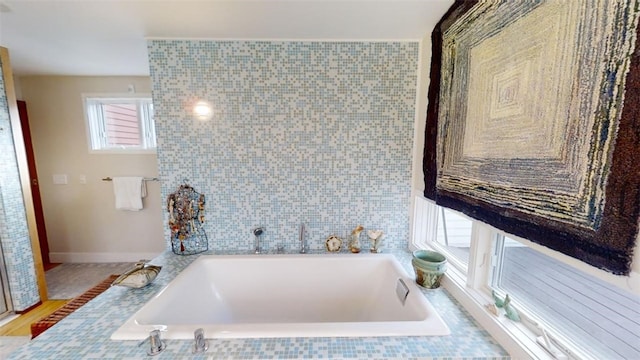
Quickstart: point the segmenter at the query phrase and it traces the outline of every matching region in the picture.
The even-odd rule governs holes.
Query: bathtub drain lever
[[[204,331],[202,328],[198,328],[198,329],[194,331],[194,341],[193,354],[199,353],[203,353],[207,351],[209,347],[208,341],[205,339],[204,335]]]
[[[401,279],[399,278],[397,281],[396,289],[396,293],[402,305],[404,305],[408,296],[409,292],[410,292],[408,287],[405,282]]]

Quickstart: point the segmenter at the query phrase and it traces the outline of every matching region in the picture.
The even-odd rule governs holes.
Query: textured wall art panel
[[[309,247],[317,249],[324,247],[324,241],[331,233],[344,237],[360,223],[367,229],[382,229],[386,232],[385,245],[391,248],[405,248],[408,242],[410,185],[418,54],[418,42],[343,42],[175,41],[156,40],[148,42],[158,143],[158,157],[163,199],[185,179],[207,198],[205,227],[211,250],[249,250],[253,243],[252,228],[259,225],[267,228],[262,240],[268,251],[282,244],[290,251],[296,249],[300,224],[307,224]],[[201,99],[213,104],[214,117],[207,121],[194,120],[190,108]]]
[[[632,99],[638,91],[632,57],[637,39],[638,5],[636,1],[623,2],[582,0],[567,2],[549,2],[457,3],[452,16],[442,21],[434,33],[438,37],[434,67],[440,71],[431,96],[428,125],[428,145],[426,161],[427,196],[512,233],[541,243],[616,273],[627,273],[630,268],[632,251],[637,234],[639,173],[623,169],[619,159],[637,154],[638,141],[632,133],[634,118],[623,116],[623,108],[630,112],[637,102]]]
[[[0,237],[2,248],[1,256],[4,258],[14,310],[23,310],[40,301],[36,278],[32,252],[19,173],[11,128],[11,124],[5,88],[4,78],[1,70],[0,73],[0,163],[2,167],[0,173]],[[2,65],[2,61],[0,60],[0,71]]]

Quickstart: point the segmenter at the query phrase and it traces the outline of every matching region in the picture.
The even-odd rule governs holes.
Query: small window
[[[467,218],[451,210],[438,206],[438,224],[436,238],[436,242],[447,250],[453,256],[457,258],[465,264],[468,264],[469,258],[469,253],[471,241],[471,234],[473,222]]]
[[[453,265],[459,265],[460,268],[465,269],[468,265],[471,240],[471,233],[473,221],[456,212],[437,205],[421,197],[416,197],[414,227],[414,245],[419,248],[431,247],[444,253]]]
[[[89,96],[84,96],[85,113],[87,122],[90,147],[91,152],[154,152],[156,147],[156,137],[153,116],[153,106],[150,97],[123,97],[113,96],[109,97]]]
[[[548,331],[569,339],[569,343],[577,344],[578,348],[599,358],[616,359],[640,359],[640,297],[617,287],[553,258],[543,254],[513,239],[497,234],[495,242],[495,257],[492,284],[493,288],[501,292],[509,294],[525,314],[529,314],[538,319],[537,323],[545,323]]]

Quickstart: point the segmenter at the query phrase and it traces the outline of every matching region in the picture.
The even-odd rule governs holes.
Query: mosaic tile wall
[[[0,173],[0,239],[2,247],[2,255],[5,262],[14,309],[19,311],[27,308],[40,300],[38,290],[29,234],[16,157],[11,129],[8,107],[3,76],[0,70],[0,162],[2,166]],[[0,59],[0,69],[2,64]]]
[[[306,223],[309,247],[321,249],[327,237],[332,234],[344,237],[360,223],[367,229],[379,228],[385,231],[385,245],[389,248],[405,248],[408,242],[411,165],[418,55],[418,42],[291,42],[152,40],[148,45],[158,143],[158,157],[163,199],[186,179],[207,198],[205,227],[211,250],[250,250],[253,245],[252,227],[266,226],[263,243],[268,252],[282,244],[289,251],[297,248],[300,223]],[[206,100],[214,106],[214,117],[208,121],[194,120],[190,110],[197,100]],[[165,212],[165,235],[168,241],[167,216]]]

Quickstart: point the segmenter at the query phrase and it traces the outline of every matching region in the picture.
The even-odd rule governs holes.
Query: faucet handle
[[[300,243],[300,249],[299,253],[301,254],[305,254],[307,251],[306,246],[307,248],[305,236],[306,230],[305,225],[306,224],[302,223],[300,229],[299,239]]]
[[[159,354],[166,349],[166,345],[161,339],[160,334],[160,330],[153,330],[148,337],[141,341],[138,345],[139,346],[143,345],[148,339],[151,347],[147,351],[148,356],[154,356]]]
[[[194,344],[193,351],[191,351],[195,354],[198,353],[203,353],[207,351],[209,347],[208,341],[205,339],[204,334],[204,330],[201,328],[199,328],[194,331]]]

